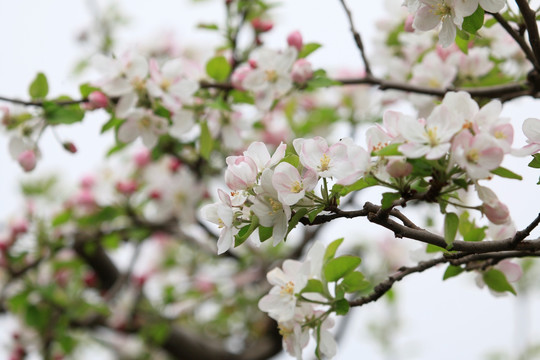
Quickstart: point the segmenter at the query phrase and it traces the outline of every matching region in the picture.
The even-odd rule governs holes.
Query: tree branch
[[[536,61],[532,64],[538,64],[538,61],[540,61],[540,36],[537,24],[535,11],[531,9],[527,0],[516,0],[516,4],[517,4],[525,22],[527,29],[529,37],[529,41],[533,50]],[[536,65],[535,67],[537,70],[538,68]]]
[[[357,47],[359,51],[365,67],[365,71],[367,75],[371,75],[372,73],[369,63],[364,50],[363,42],[359,33],[356,29],[352,18],[352,14],[350,10],[344,0],[339,0],[341,3],[345,11],[350,25],[350,29],[352,33]]]
[[[531,49],[524,39],[504,18],[501,14],[497,13],[488,13],[493,16],[506,31],[517,43],[523,51],[528,59],[536,70],[540,70],[540,67],[536,58]]]

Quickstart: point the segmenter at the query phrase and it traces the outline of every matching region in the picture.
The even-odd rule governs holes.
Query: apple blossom
[[[491,175],[490,170],[496,169],[502,162],[504,154],[503,150],[498,146],[491,136],[482,133],[475,136],[471,134],[468,130],[464,130],[457,135],[452,144],[452,159],[462,168],[463,168],[472,179],[480,179],[489,177]]]
[[[258,173],[257,166],[251,158],[247,156],[230,156],[226,158],[227,168],[225,172],[225,180],[229,188],[233,190],[243,190],[252,187],[255,183]]]
[[[297,30],[292,32],[288,35],[287,40],[288,45],[295,48],[299,52],[302,50],[303,46],[303,39],[301,33]]]
[[[282,143],[277,147],[273,155],[270,158],[270,154],[264,142],[253,142],[247,149],[243,154],[247,157],[251,158],[257,166],[258,172],[261,173],[267,168],[271,168],[280,162],[284,158],[287,145]]]
[[[317,183],[318,178],[314,171],[308,170],[305,172],[304,176],[300,176],[300,174],[296,168],[287,162],[282,162],[275,168],[272,180],[272,184],[277,191],[279,200],[284,204],[290,206],[295,204],[305,196],[306,191],[310,191],[314,189]]]
[[[329,147],[325,139],[321,137],[316,137],[312,139],[296,139],[293,141],[293,145],[300,159],[300,161],[306,168],[311,170],[321,177],[332,177],[341,178],[345,169],[343,164],[348,163],[348,148],[344,143],[339,142]]]
[[[522,127],[523,132],[527,138],[528,145],[522,148],[523,149],[513,150],[512,153],[517,156],[524,156],[534,154],[540,151],[540,119],[532,118],[528,118],[523,122]]]
[[[118,137],[121,142],[131,142],[140,136],[145,146],[150,148],[155,146],[157,143],[159,135],[165,134],[167,130],[168,124],[167,120],[165,118],[155,115],[152,111],[143,109],[136,109],[129,113],[125,122],[120,127],[118,131]]]
[[[217,225],[222,229],[217,243],[218,254],[221,254],[230,249],[233,245],[234,236],[238,231],[233,224],[235,217],[231,201],[228,195],[221,190],[218,190],[220,201],[219,203],[205,205],[201,210],[202,217]]]
[[[290,73],[293,64],[297,56],[296,48],[289,47],[281,53],[265,48],[260,49],[257,55],[257,67],[246,75],[242,84],[244,88],[254,92],[256,96],[256,104],[262,110],[269,110],[274,100],[286,94],[292,87],[292,81]]]
[[[293,81],[297,83],[302,84],[306,83],[313,76],[313,72],[311,64],[308,60],[302,58],[297,60],[293,65],[291,75]]]

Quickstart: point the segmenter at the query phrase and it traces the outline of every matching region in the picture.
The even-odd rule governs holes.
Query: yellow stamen
[[[474,149],[471,149],[467,154],[467,161],[473,163],[477,163],[479,159],[479,154],[478,150]]]
[[[294,283],[291,281],[290,281],[285,284],[285,285],[281,287],[281,289],[280,293],[283,295],[290,295],[294,294]]]
[[[321,171],[325,171],[329,170],[329,165],[331,160],[329,156],[327,154],[323,154],[323,155],[320,160],[320,165],[319,170]]]
[[[265,70],[266,76],[266,80],[272,83],[274,83],[278,80],[278,76],[276,71],[274,70]]]
[[[295,181],[291,187],[291,192],[296,193],[298,193],[302,191],[303,190],[303,186],[299,181]]]

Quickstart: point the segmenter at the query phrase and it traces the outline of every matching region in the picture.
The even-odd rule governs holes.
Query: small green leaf
[[[252,95],[248,92],[247,91],[231,90],[229,94],[233,100],[234,103],[239,103],[254,104],[254,99]]]
[[[359,191],[365,188],[377,185],[378,181],[374,178],[370,176],[367,176],[363,178],[350,185],[346,186],[340,185],[337,184],[333,186],[332,191],[333,194],[339,194],[340,196],[344,196],[354,191]]]
[[[432,244],[428,244],[426,248],[426,253],[432,253],[441,252],[445,252],[445,249]]]
[[[70,124],[74,123],[79,122],[84,118],[84,112],[78,104],[64,105],[58,105],[56,102],[68,101],[73,100],[69,97],[65,96],[57,97],[54,101],[47,101],[43,103],[44,115],[48,123],[53,125],[62,124]]]
[[[200,143],[200,153],[203,158],[207,160],[208,160],[212,151],[214,145],[214,141],[211,135],[208,125],[206,121],[202,121],[200,125],[201,126]]]
[[[92,92],[100,90],[99,89],[99,88],[91,86],[90,84],[86,83],[79,85],[79,90],[81,95],[83,98],[87,98]]]
[[[119,142],[108,150],[106,154],[106,157],[109,157],[114,154],[120,151],[125,148],[128,144],[129,143],[123,143]]]
[[[308,210],[307,208],[299,208],[291,218],[289,221],[289,227],[288,225],[287,236],[293,228],[294,229],[299,222],[301,218],[302,218],[307,214]]]
[[[458,275],[464,271],[464,269],[458,266],[450,265],[449,265],[446,270],[443,276],[443,280],[446,280],[450,278]]]
[[[387,209],[391,207],[395,201],[401,198],[401,195],[398,193],[393,193],[387,192],[382,194],[382,202],[381,200],[382,209]]]
[[[459,218],[456,213],[451,213],[451,212],[446,214],[445,218],[444,229],[445,240],[449,248],[450,247],[451,247],[456,237],[458,229],[459,223]]]
[[[344,277],[356,269],[360,265],[361,261],[360,257],[348,255],[344,255],[330,260],[327,262],[323,269],[326,280],[330,282],[336,281]]]
[[[72,209],[67,209],[58,214],[53,218],[52,223],[51,223],[53,227],[56,227],[64,224],[71,220],[73,213]]]
[[[471,229],[463,235],[463,240],[466,241],[471,242],[475,242],[482,241],[485,237],[485,235],[486,227],[483,227],[479,228],[473,228]]]
[[[490,171],[491,173],[499,176],[505,178],[520,180],[523,180],[522,176],[515,173],[510,170],[503,167],[499,167],[495,169]]]
[[[252,221],[250,224],[243,227],[240,230],[235,236],[235,247],[237,247],[246,241],[259,225],[259,220],[257,216],[253,215],[252,217]]]
[[[29,90],[29,94],[32,99],[43,99],[47,96],[49,89],[48,82],[46,76],[42,73],[40,71],[30,85]]]
[[[117,249],[119,247],[122,240],[119,234],[117,233],[111,233],[106,235],[105,235],[102,240],[102,244],[106,249],[111,250]]]
[[[298,155],[294,154],[288,154],[290,155],[286,155],[282,160],[282,162],[286,162],[292,165],[293,167],[298,168],[299,164],[300,164],[299,157]]]
[[[321,47],[323,45],[316,43],[306,43],[308,44],[304,44],[304,45],[298,56],[298,58],[304,58],[306,57]]]
[[[214,24],[209,24],[199,23],[197,26],[197,28],[201,29],[210,30],[219,30],[219,29],[218,25]]]
[[[324,294],[324,287],[321,281],[316,279],[309,279],[307,284],[301,291],[301,293],[319,293]]]
[[[206,65],[206,71],[209,76],[213,79],[219,82],[226,81],[232,69],[230,64],[224,56],[218,56],[209,60]]]
[[[345,276],[343,280],[340,285],[342,286],[345,292],[350,293],[356,292],[358,291],[367,289],[370,285],[369,281],[365,280],[364,276],[361,272],[355,271]]]
[[[113,117],[103,125],[100,132],[102,134],[111,129],[119,127],[125,120],[116,118],[117,117]]]
[[[259,226],[259,238],[262,243],[272,237],[273,231],[273,227],[269,227]]]
[[[536,168],[540,168],[540,153],[538,153],[533,155],[533,159],[528,165],[529,167]]]
[[[483,273],[483,279],[487,286],[494,291],[499,292],[509,292],[515,295],[517,295],[516,291],[508,281],[504,273],[496,269],[492,269]]]
[[[462,28],[464,30],[471,34],[475,34],[480,28],[482,28],[484,21],[484,11],[479,5],[478,7],[474,13],[469,16],[468,16],[463,19]]]
[[[335,240],[327,246],[324,257],[324,263],[326,263],[335,256],[337,250],[344,240],[344,238],[340,238]]]
[[[324,210],[325,206],[323,205],[320,206],[314,209],[307,214],[309,219],[310,223],[313,223],[314,220],[318,214]]]
[[[399,156],[403,155],[398,149],[401,144],[395,143],[396,144],[391,144],[373,153],[374,156]]]
[[[350,306],[347,300],[345,299],[339,299],[335,304],[335,311],[337,315],[346,315],[348,312],[350,308]]]

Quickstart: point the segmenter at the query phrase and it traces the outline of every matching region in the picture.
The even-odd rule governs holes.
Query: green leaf
[[[364,276],[361,272],[355,271],[345,276],[343,280],[340,285],[342,286],[345,292],[350,293],[356,292],[358,291],[367,289],[370,285],[369,281],[365,280]]]
[[[44,329],[47,324],[49,318],[47,309],[40,309],[37,305],[29,304],[26,308],[25,318],[25,322],[31,327],[36,328],[40,330]]]
[[[335,240],[327,246],[324,257],[324,263],[326,263],[335,256],[337,250],[344,240],[344,238],[340,238]]]
[[[254,99],[252,95],[249,92],[236,90],[234,89],[229,92],[229,94],[233,100],[234,103],[239,103],[254,104]]]
[[[119,234],[117,233],[111,233],[106,235],[105,235],[102,240],[102,245],[108,250],[113,250],[118,248],[119,247],[122,240]]]
[[[468,54],[469,44],[471,40],[467,33],[461,30],[457,29],[457,35],[455,39],[455,42],[458,47],[464,54]]]
[[[106,154],[106,157],[108,157],[120,151],[126,147],[127,145],[128,147],[128,143],[123,143],[119,142],[108,150]]]
[[[209,76],[213,79],[219,82],[226,81],[232,69],[230,64],[224,56],[218,56],[209,60],[206,65],[206,71]]]
[[[91,93],[95,91],[99,91],[99,88],[91,86],[90,84],[86,83],[79,85],[79,90],[81,95],[83,98],[87,98]]]
[[[56,102],[68,101],[73,100],[69,97],[65,96],[57,97],[54,101],[47,101],[43,103],[44,115],[48,123],[53,125],[62,124],[70,124],[74,123],[79,122],[84,118],[84,112],[78,104],[64,105],[58,105]]]
[[[428,244],[426,248],[426,253],[432,253],[441,252],[445,252],[445,249],[432,244]]]
[[[533,159],[528,165],[529,167],[536,168],[540,168],[540,153],[538,153],[533,155]]]
[[[316,43],[306,43],[308,44],[304,44],[304,45],[298,56],[298,58],[304,58],[306,57],[321,47],[323,45]]]
[[[29,94],[32,99],[43,99],[47,96],[49,89],[48,82],[46,76],[42,73],[40,72],[32,82],[29,87]]]
[[[111,129],[119,127],[125,120],[116,118],[117,117],[113,117],[103,125],[100,131],[100,134],[102,134]]]
[[[482,28],[484,21],[484,11],[479,5],[475,12],[471,15],[464,18],[462,25],[462,29],[466,31],[471,34],[475,34],[480,28]]]
[[[524,179],[522,177],[522,176],[515,173],[510,170],[503,167],[499,167],[495,169],[490,171],[491,173],[499,176],[505,178],[520,180]]]
[[[483,279],[487,286],[494,291],[499,292],[509,292],[515,295],[517,295],[516,291],[508,281],[504,273],[496,269],[492,269],[483,273]]]
[[[451,212],[446,214],[445,218],[444,227],[444,234],[445,240],[449,248],[450,247],[451,247],[456,237],[458,229],[459,223],[459,217],[454,213]]]
[[[307,284],[301,291],[301,293],[319,293],[324,294],[324,287],[321,281],[316,279],[309,279]]]
[[[348,312],[350,308],[350,306],[347,300],[345,299],[341,299],[336,302],[334,306],[336,314],[339,315],[346,315]]]
[[[443,280],[446,280],[450,278],[458,275],[464,271],[464,269],[458,266],[450,265],[449,265],[446,270],[443,276]]]
[[[399,156],[403,155],[398,149],[401,144],[395,143],[396,144],[391,144],[373,153],[374,156]]]
[[[210,30],[219,30],[219,29],[218,25],[214,24],[209,24],[199,23],[197,26],[197,28],[201,29]]]
[[[53,219],[51,223],[52,226],[55,227],[62,225],[68,222],[71,218],[73,214],[73,213],[72,209],[67,209],[56,215]]]
[[[273,231],[273,227],[269,227],[259,226],[259,238],[262,243],[272,237]]]
[[[476,228],[476,227],[471,229],[463,235],[464,239],[462,240],[470,242],[475,242],[482,241],[485,237],[485,235],[486,227]]]
[[[391,207],[395,201],[401,198],[401,195],[398,193],[393,193],[387,192],[382,194],[382,199],[381,201],[382,209],[387,209]]]
[[[206,121],[200,123],[201,128],[200,141],[200,153],[203,158],[207,160],[209,159],[211,153],[214,146],[214,141],[211,135],[208,125]]]
[[[294,229],[299,222],[301,218],[302,218],[307,214],[308,210],[307,208],[299,208],[291,218],[289,221],[289,227],[288,225],[287,236],[293,228]]]
[[[361,261],[360,257],[348,255],[344,255],[330,260],[326,263],[323,269],[325,277],[328,282],[336,281],[344,277],[356,269],[360,265]]]
[[[284,157],[281,162],[286,162],[292,165],[293,167],[298,168],[299,164],[300,164],[299,157],[298,155],[294,154],[289,154]]]
[[[377,185],[378,181],[374,178],[370,176],[367,176],[363,178],[350,185],[346,186],[335,184],[332,189],[332,193],[337,194],[344,196],[354,191],[359,191],[365,188]]]
[[[104,222],[108,222],[121,215],[124,212],[120,209],[115,207],[109,206],[105,206],[95,213],[90,215],[85,216],[78,219],[78,224],[81,226],[93,226]]]
[[[323,205],[320,206],[314,209],[307,214],[309,219],[310,223],[313,223],[314,220],[318,214],[324,210],[325,206]]]
[[[243,243],[244,243],[255,230],[258,226],[259,224],[259,220],[257,216],[253,215],[252,217],[252,221],[250,224],[243,227],[240,230],[235,236],[235,248]]]

